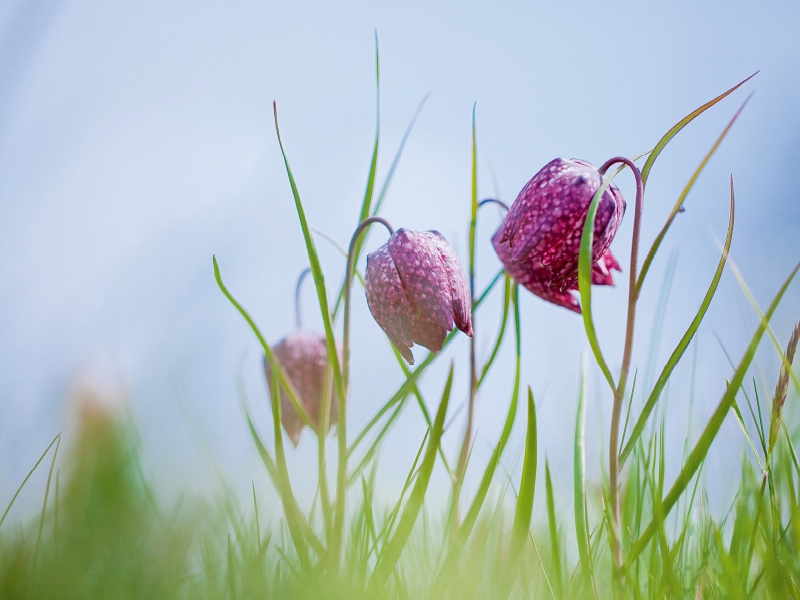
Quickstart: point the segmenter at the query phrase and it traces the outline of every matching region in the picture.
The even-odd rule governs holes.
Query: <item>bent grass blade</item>
[[[710,285],[697,313],[662,370],[631,432],[630,437],[620,453],[620,466],[624,465],[642,433],[651,414],[663,390],[670,378],[676,366],[683,356],[704,318],[717,289],[726,264],[728,259],[734,227],[735,215],[735,202],[733,186],[733,181],[731,178],[731,193],[728,229],[722,254]]]
[[[800,267],[799,263],[792,271],[773,300],[765,316],[765,320],[760,323],[720,402],[670,490],[658,509],[661,516],[665,518],[682,494],[696,472],[703,462],[732,404],[753,359],[766,328],[765,323],[770,320],[789,286]],[[631,564],[648,544],[657,527],[657,522],[653,519],[633,546],[627,558],[626,564]]]
[[[636,295],[638,298],[646,276],[651,266],[657,252],[675,218],[680,211],[686,198],[706,165],[715,153],[752,96],[752,93],[744,102],[717,139],[711,149],[705,156],[687,183],[677,200],[665,224],[654,241],[646,257],[636,283]]]
[[[367,597],[375,597],[380,593],[389,577],[395,569],[397,563],[411,533],[412,528],[422,506],[433,469],[438,448],[443,431],[443,427],[451,392],[454,369],[452,363],[434,424],[415,483],[396,529],[379,559],[369,583],[367,593]]]
[[[655,161],[666,146],[684,127],[707,110],[725,98],[758,74],[759,71],[756,72],[722,94],[703,105],[682,119],[666,133],[653,149],[650,153],[646,162],[641,171],[643,184],[646,186],[647,179]]]

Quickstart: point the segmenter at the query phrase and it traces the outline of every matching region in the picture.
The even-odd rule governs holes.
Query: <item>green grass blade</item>
[[[346,389],[339,359],[328,302],[324,276],[321,267],[313,236],[308,223],[298,189],[282,143],[278,122],[276,103],[273,103],[275,127],[280,148],[289,180],[305,243],[311,271],[315,286],[326,336],[326,342],[328,353],[328,360],[333,370],[336,389],[343,410],[346,403]],[[341,431],[347,420],[343,419],[339,426]]]
[[[753,441],[748,431],[739,407],[737,402],[734,400],[732,404],[732,408],[736,417],[738,423],[749,444],[758,463],[759,468],[762,472],[765,470],[765,466],[762,462],[761,458]]]
[[[694,318],[662,370],[632,430],[631,435],[620,454],[620,465],[623,465],[635,446],[645,427],[648,419],[676,366],[683,356],[704,318],[717,289],[726,264],[728,259],[734,227],[735,215],[735,202],[732,178],[731,181],[731,195],[728,230],[722,254],[710,285]]]
[[[388,171],[382,187],[377,197],[372,213],[375,217],[379,212],[392,179],[399,162],[406,143],[415,124],[425,104],[430,96],[430,93],[427,93],[420,102],[415,111],[405,131],[398,149]]]
[[[673,485],[661,504],[660,511],[665,519],[695,473],[703,462],[732,404],[752,361],[765,330],[765,322],[762,320],[753,336],[743,357],[718,405]],[[646,546],[655,531],[656,523],[652,521],[630,551],[626,564],[631,564]],[[799,263],[792,271],[773,300],[765,316],[766,323],[770,320],[782,298],[800,267]]]
[[[712,147],[703,159],[689,180],[679,196],[666,222],[654,241],[648,253],[644,262],[636,284],[636,292],[637,298],[640,293],[646,276],[652,264],[658,250],[675,218],[680,211],[687,196],[704,168],[715,153],[752,96],[752,94],[745,101],[733,117],[717,139]]]
[[[514,313],[516,340],[515,375],[511,399],[505,422],[499,438],[492,455],[484,471],[479,487],[445,559],[437,577],[431,589],[430,598],[439,598],[443,596],[451,576],[455,573],[464,550],[483,506],[496,470],[508,441],[516,418],[521,374],[521,339],[520,316],[518,300],[518,288],[515,284],[513,295]]]
[[[29,479],[43,460],[54,444],[59,443],[62,435],[60,431],[54,438],[39,458],[33,467],[25,477],[13,496],[0,519],[0,526],[1,526],[14,504],[17,498]]]
[[[265,358],[272,368],[273,379],[277,379],[304,423],[314,429],[314,424],[303,403],[299,401],[299,396],[280,363],[276,358],[271,348],[255,323],[243,306],[233,297],[223,282],[218,264],[215,255],[213,261],[215,279],[218,286],[228,300],[246,321],[258,340],[265,354]]]
[[[479,389],[495,361],[503,341],[508,319],[509,307],[511,292],[511,278],[506,275],[505,282],[503,312],[499,332],[489,358],[484,365],[478,378],[477,387]]]
[[[393,572],[411,533],[412,528],[423,502],[428,487],[443,429],[444,421],[450,397],[454,369],[451,365],[448,377],[422,463],[413,489],[410,495],[394,534],[387,544],[376,566],[368,586],[367,596],[374,598],[380,593],[389,577]]]
[[[656,145],[650,153],[646,162],[641,171],[643,184],[646,185],[647,179],[655,161],[666,146],[684,127],[707,110],[732,93],[756,75],[758,71],[727,91],[697,109],[682,119],[666,133]]]
[[[735,262],[731,259],[729,264],[732,272],[742,290],[759,318],[763,323],[765,319],[764,314],[744,279]],[[800,392],[800,382],[792,367],[784,353],[783,347],[767,322],[766,325],[766,330],[771,340],[773,345],[782,361],[783,366],[786,370],[795,385],[796,390]]]
[[[586,386],[586,368],[584,359],[581,369],[579,385],[579,394],[576,418],[574,447],[573,483],[574,505],[574,513],[577,543],[580,559],[580,566],[583,578],[588,590],[594,590],[593,569],[591,560],[589,534],[587,518],[588,514],[585,475],[586,470],[585,453],[585,408],[587,391]]]
[[[504,580],[505,586],[497,598],[507,598],[513,584],[519,565],[524,543],[529,537],[534,498],[537,466],[537,429],[535,407],[532,391],[528,386],[528,419],[524,459],[518,498],[510,543],[509,555]]]
[[[52,477],[56,462],[60,445],[61,438],[60,437],[56,445],[51,463],[51,466],[48,475],[41,513],[40,518],[39,528],[34,555],[33,564],[35,569],[38,560],[38,556],[43,532],[49,493],[51,485]]]
[[[305,538],[303,534],[303,529],[300,523],[304,518],[298,506],[292,490],[285,458],[280,418],[281,413],[280,398],[280,390],[277,379],[273,377],[270,393],[272,408],[274,442],[275,446],[276,470],[278,489],[290,534],[302,568],[305,571],[309,570],[311,565]]]
[[[548,516],[548,525],[551,542],[551,558],[553,565],[556,594],[558,598],[564,598],[564,583],[562,565],[562,553],[555,506],[552,481],[548,462],[545,460],[545,474],[546,496]]]
[[[599,205],[600,200],[616,174],[619,170],[613,175],[606,177],[591,201],[585,220],[581,239],[579,257],[579,269],[578,278],[581,307],[585,330],[595,359],[611,389],[615,391],[616,385],[601,351],[594,324],[592,314],[591,294],[592,252],[595,216]]]

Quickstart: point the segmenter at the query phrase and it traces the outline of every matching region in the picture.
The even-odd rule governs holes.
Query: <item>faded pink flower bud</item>
[[[416,342],[434,352],[440,351],[447,333],[456,327],[472,337],[471,298],[466,275],[451,246],[438,231],[415,232],[401,228],[392,235],[387,243],[368,255],[365,282],[367,302],[372,315],[409,364],[415,364],[410,349]]]
[[[531,292],[548,301],[580,313],[580,304],[571,291],[577,290],[578,262],[581,236],[591,200],[603,182],[603,178],[591,164],[582,160],[557,158],[549,163],[528,182],[519,194],[492,240],[495,250],[509,275]],[[611,270],[622,270],[608,248],[618,229],[625,211],[625,201],[617,187],[612,182],[603,194],[596,213],[592,253],[592,283],[599,285],[613,285]]]
[[[299,398],[315,425],[319,422],[325,389],[326,372],[328,364],[328,356],[325,336],[303,331],[296,331],[282,340],[272,348],[275,358],[280,363],[293,386]],[[280,399],[282,425],[296,448],[305,424],[295,409],[285,389],[281,388]],[[331,392],[329,425],[337,422],[337,396]],[[270,392],[272,388],[272,371],[269,362],[265,360],[265,373]]]

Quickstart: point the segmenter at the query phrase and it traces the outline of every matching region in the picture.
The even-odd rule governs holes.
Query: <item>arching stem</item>
[[[614,562],[618,575],[623,571],[623,563],[621,541],[619,490],[619,474],[621,467],[619,460],[619,432],[621,415],[632,355],[636,310],[638,295],[636,289],[638,259],[644,189],[640,171],[633,161],[624,157],[615,157],[605,162],[598,170],[602,176],[614,164],[623,163],[631,169],[636,180],[636,196],[631,251],[626,332],[622,364],[613,402],[609,446],[609,468],[610,500],[613,520],[611,534]]]
[[[298,330],[302,329],[301,300],[301,293],[302,285],[306,277],[311,272],[310,268],[306,268],[299,276],[296,284],[295,301],[295,315],[296,327]]]
[[[345,395],[339,401],[337,440],[338,459],[337,470],[337,485],[336,508],[334,518],[334,538],[337,558],[342,539],[345,513],[345,498],[347,486],[347,460],[348,456],[346,431],[347,419],[346,414],[349,378],[350,332],[351,298],[351,286],[354,270],[355,249],[361,234],[373,223],[381,223],[393,234],[394,230],[388,221],[380,217],[370,217],[360,222],[353,235],[349,246],[344,285],[344,314],[342,356],[342,376]]]

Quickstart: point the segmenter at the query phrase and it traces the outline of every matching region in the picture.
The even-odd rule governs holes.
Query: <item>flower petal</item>
[[[447,271],[442,264],[438,243],[430,232],[418,232],[400,228],[388,240],[388,248],[406,291],[418,308],[432,321],[447,331],[451,331],[454,326],[454,317],[452,305],[452,294],[450,278]]]
[[[375,320],[384,331],[409,364],[413,364],[413,357],[409,348],[413,346],[412,323],[412,316],[417,310],[407,293],[386,243],[384,245],[368,255],[365,280],[365,288],[368,306]]]

